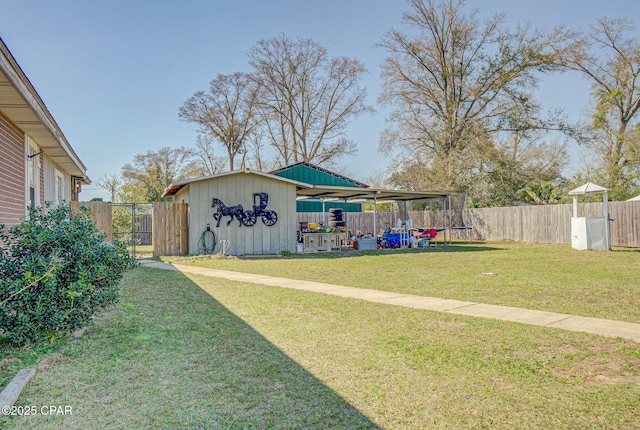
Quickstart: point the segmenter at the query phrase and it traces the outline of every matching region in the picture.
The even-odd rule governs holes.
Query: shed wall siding
[[[237,174],[189,184],[188,193],[189,213],[189,252],[193,254],[202,253],[198,248],[198,242],[208,223],[215,233],[218,244],[223,240],[229,240],[228,255],[278,254],[284,250],[294,251],[296,243],[296,189],[295,185],[250,174]],[[266,208],[277,212],[278,220],[274,226],[268,227],[263,224],[260,217],[253,227],[242,226],[235,218],[228,226],[229,217],[223,217],[218,228],[213,217],[212,198],[218,198],[228,206],[242,205],[244,211],[253,209],[253,193],[266,192],[270,197]],[[176,196],[176,201],[182,201],[183,197],[180,192]],[[220,251],[218,245],[216,252]]]
[[[0,222],[10,226],[19,223],[25,214],[25,149],[24,133],[0,113],[0,154],[2,154],[0,161],[0,210]]]

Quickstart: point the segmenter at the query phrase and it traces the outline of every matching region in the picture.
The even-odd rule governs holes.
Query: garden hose
[[[198,250],[205,254],[213,254],[216,246],[216,237],[214,232],[215,231],[211,230],[209,223],[206,228],[203,232],[198,242]],[[207,235],[209,232],[212,238],[210,246],[207,246]]]

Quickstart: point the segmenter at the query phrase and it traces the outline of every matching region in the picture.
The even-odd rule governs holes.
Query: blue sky
[[[343,160],[346,175],[362,179],[387,166],[387,160],[377,152],[379,136],[385,125],[386,112],[375,104],[380,87],[379,68],[386,54],[377,44],[385,32],[401,25],[401,14],[409,9],[405,0],[247,0],[241,1],[167,0],[0,0],[0,34],[86,166],[94,185],[85,188],[81,197],[87,199],[106,195],[95,183],[104,173],[115,173],[136,154],[163,147],[192,146],[196,138],[196,125],[178,121],[178,107],[196,91],[207,89],[209,81],[217,75],[248,70],[247,52],[257,41],[283,33],[289,36],[310,38],[326,47],[331,55],[355,57],[364,63],[369,72],[362,84],[367,86],[370,104],[376,106],[377,114],[354,120],[347,130],[347,136],[358,144],[357,156]],[[588,28],[599,17],[630,17],[640,26],[640,3],[636,0],[468,0],[468,9],[477,8],[486,16],[505,11],[509,25],[528,22],[535,27],[550,27],[557,24],[566,24],[574,28]],[[563,107],[572,120],[578,118],[588,102],[588,83],[578,76],[569,74],[544,80],[536,95],[546,108]],[[574,164],[581,162],[574,147],[572,158]]]

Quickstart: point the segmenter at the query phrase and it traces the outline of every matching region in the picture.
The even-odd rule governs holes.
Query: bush
[[[105,237],[91,221],[89,209],[83,208],[73,212],[68,205],[47,210],[44,214],[37,210],[30,210],[29,219],[8,229],[0,224],[0,334],[5,335],[14,346],[38,342],[74,331],[89,324],[97,311],[117,301],[119,292],[119,282],[124,271],[133,266],[134,262],[123,242],[105,243]]]

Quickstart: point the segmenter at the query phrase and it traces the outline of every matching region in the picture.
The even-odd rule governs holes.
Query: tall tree
[[[210,84],[209,92],[199,91],[187,100],[179,110],[179,116],[181,120],[198,124],[200,133],[211,136],[223,144],[227,151],[229,166],[229,170],[234,170],[235,157],[244,150],[245,145],[257,124],[257,118],[255,110],[257,92],[255,84],[246,73],[238,72],[230,75],[219,74]]]
[[[161,197],[165,188],[174,181],[196,176],[201,172],[193,172],[192,151],[183,147],[176,148],[164,147],[155,152],[150,150],[145,153],[135,155],[132,163],[125,164],[122,168],[122,177],[124,181],[123,190],[123,201],[136,202],[153,202],[166,200]]]
[[[486,179],[478,176],[485,170],[483,166],[493,161],[488,157],[501,153],[496,143],[510,132],[526,138],[529,131],[563,129],[560,122],[544,121],[540,118],[540,107],[536,104],[531,92],[537,85],[538,73],[553,70],[561,63],[571,34],[559,26],[547,34],[522,25],[512,31],[504,26],[504,15],[497,15],[482,24],[477,18],[477,12],[465,13],[465,0],[445,0],[439,3],[429,0],[409,0],[411,10],[403,15],[403,21],[413,30],[410,35],[394,29],[385,34],[381,44],[389,53],[382,67],[383,87],[379,100],[382,104],[393,108],[389,120],[390,126],[381,138],[380,147],[383,152],[400,154],[400,165],[415,164],[424,167],[416,171],[428,175],[421,181],[423,185],[437,188],[466,190]]]
[[[577,41],[575,53],[568,65],[570,69],[577,70],[590,80],[592,84],[591,94],[594,100],[594,107],[590,127],[592,133],[588,133],[581,143],[594,152],[596,165],[594,176],[612,191],[610,195],[615,199],[626,199],[640,187],[640,123],[637,118],[640,105],[640,40],[631,34],[635,29],[633,23],[626,19],[613,19],[601,18],[588,35],[584,35]]]
[[[121,177],[114,173],[110,174],[104,173],[97,182],[97,185],[109,193],[110,202],[114,203],[118,203],[122,185],[123,185],[123,181]]]
[[[198,134],[195,147],[192,151],[194,158],[193,162],[194,166],[194,171],[200,171],[203,176],[212,175],[224,170],[225,166],[225,161],[224,157],[216,156],[213,146],[213,139],[210,135]]]
[[[271,39],[261,40],[249,51],[250,64],[255,69],[252,75],[260,88],[259,103],[271,144],[277,149],[281,164],[303,161],[323,164],[355,151],[354,143],[345,137],[345,130],[350,121],[363,113],[373,111],[366,103],[366,90],[359,85],[359,81],[366,71],[363,65],[356,59],[344,57],[330,58],[326,49],[310,39],[294,39],[282,35]]]

